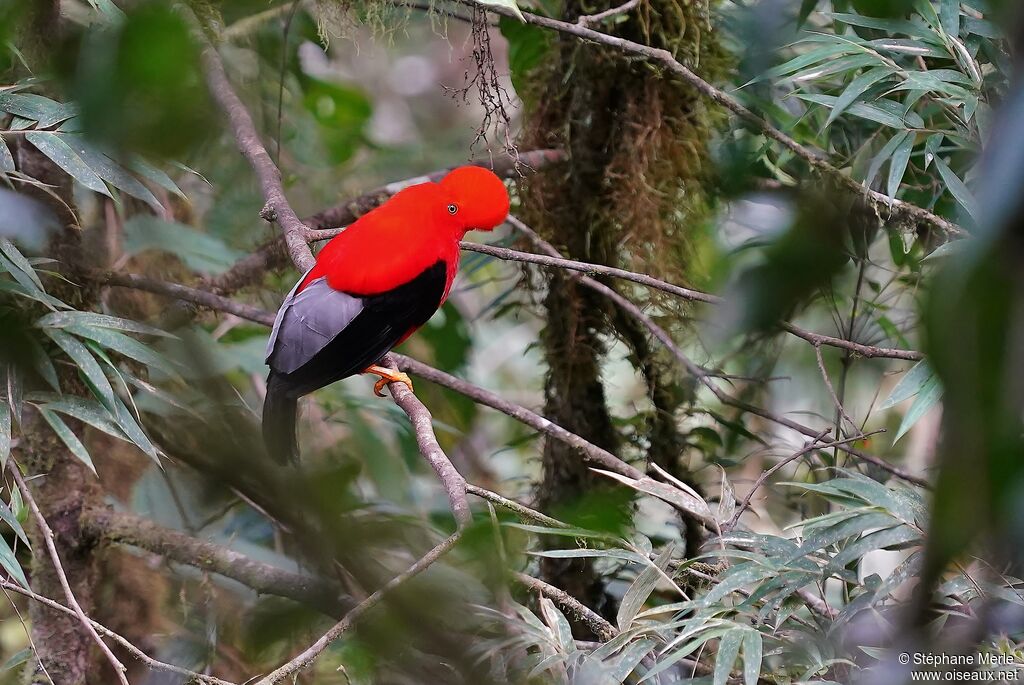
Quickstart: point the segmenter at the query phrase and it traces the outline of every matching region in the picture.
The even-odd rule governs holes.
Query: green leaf
[[[0,671],[6,672],[11,670],[22,664],[26,663],[33,655],[34,653],[31,647],[27,647],[14,654],[6,660],[0,668]]]
[[[132,442],[151,458],[159,464],[159,454],[157,449],[120,398],[115,396],[115,412],[118,424]]]
[[[42,284],[32,265],[9,239],[0,237],[0,250],[20,272],[24,274],[39,290],[45,292]],[[12,274],[19,282],[23,282],[13,272]]]
[[[628,629],[633,620],[655,588],[658,582],[663,576],[662,572],[667,565],[672,553],[672,549],[670,545],[658,556],[653,565],[646,565],[623,595],[616,617],[616,622],[620,632]]]
[[[83,343],[63,331],[51,329],[45,329],[46,334],[76,363],[93,391],[101,402],[110,410],[114,410],[114,392],[107,378],[99,364]]]
[[[228,246],[218,238],[182,224],[166,221],[150,216],[136,215],[127,221],[124,226],[125,251],[130,254],[136,254],[151,249],[164,251],[178,256],[188,266],[197,271],[214,274],[222,273],[232,266],[242,254]]]
[[[39,95],[28,93],[11,93],[0,93],[0,111],[4,111],[38,123],[40,127],[47,128],[75,115],[77,111],[77,106],[70,104],[63,104]]]
[[[43,407],[39,408],[40,413],[57,435],[64,443],[72,454],[81,461],[95,474],[97,474],[89,452],[84,445],[67,425],[59,416]]]
[[[163,171],[151,165],[141,158],[136,157],[129,162],[129,168],[143,178],[155,184],[184,199],[187,199],[184,194],[174,181]]]
[[[0,172],[10,172],[15,171],[16,167],[13,157],[7,145],[2,136],[0,136]]]
[[[894,444],[908,431],[936,404],[942,399],[943,390],[939,377],[933,375],[920,391],[910,408],[904,416],[899,428],[893,440]]]
[[[12,441],[12,434],[11,411],[7,403],[4,402],[0,404],[0,470],[6,469],[7,461],[9,457]]]
[[[83,186],[110,197],[110,193],[100,176],[66,143],[62,140],[59,134],[48,132],[34,131],[26,134],[25,138],[47,157]]]
[[[744,677],[745,685],[756,685],[759,679],[761,664],[763,657],[763,639],[759,631],[753,630],[749,630],[744,634],[742,645],[744,669]]]
[[[27,546],[31,548],[29,541],[23,527],[12,510],[12,508],[0,500],[0,519],[7,524],[21,541]]]
[[[94,399],[69,395],[58,395],[54,393],[33,393],[26,397],[28,401],[41,406],[49,411],[61,413],[83,422],[107,434],[122,440],[128,441],[127,437],[118,426],[109,410]]]
[[[895,152],[904,142],[906,138],[914,135],[908,131],[901,131],[894,134],[878,153],[873,158],[866,174],[864,181],[869,186],[873,184],[876,177],[881,168],[892,156]]]
[[[977,205],[974,196],[959,177],[953,172],[945,161],[939,157],[935,157],[934,162],[949,191],[960,205],[974,218],[978,217]]]
[[[878,408],[879,411],[888,409],[920,392],[923,387],[934,377],[934,373],[925,359],[914,365],[900,380],[888,397]]]
[[[726,685],[729,679],[732,668],[738,656],[746,629],[735,629],[728,632],[721,638],[715,664],[713,679],[714,685]]]
[[[61,312],[55,312],[41,317],[36,323],[39,327],[54,328],[67,328],[73,326],[91,326],[121,331],[162,337],[174,339],[176,336],[159,328],[124,318],[91,312],[73,310]]]
[[[4,538],[0,535],[0,565],[8,574],[10,578],[26,589],[30,589],[28,582],[14,553],[10,546]]]
[[[87,338],[105,347],[153,368],[158,369],[174,379],[179,376],[179,370],[168,358],[153,350],[148,346],[118,331],[82,325],[71,325],[67,330],[82,338]]]
[[[903,104],[889,99],[879,98],[870,103],[860,102],[851,105],[846,109],[849,114],[893,128],[903,130],[924,128],[924,122],[920,115],[915,112],[904,112]],[[796,96],[803,100],[833,108],[838,98],[833,96],[801,93]]]
[[[890,161],[889,172],[887,186],[887,193],[889,197],[894,199],[899,190],[902,180],[907,168],[914,148],[916,136],[912,132],[908,132],[908,134],[895,151]]]
[[[146,203],[157,212],[163,212],[163,207],[151,191],[123,167],[97,148],[78,136],[64,134],[63,138],[83,160],[89,166],[103,179],[120,190]]]
[[[819,0],[802,0],[798,16],[798,27],[802,26],[810,15],[816,8]]]
[[[827,126],[834,122],[841,114],[872,86],[895,72],[888,66],[880,66],[869,70],[855,78],[845,89],[835,102],[825,125]]]

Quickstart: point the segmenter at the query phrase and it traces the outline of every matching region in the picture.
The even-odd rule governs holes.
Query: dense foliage
[[[356,2],[0,2],[0,417],[2,617],[0,682],[87,682],[558,683],[906,682],[912,669],[897,654],[984,653],[971,667],[1008,679],[1024,657],[1024,599],[1020,592],[1024,434],[1020,95],[1014,81],[1012,11],[980,0],[786,0],[600,3],[496,0],[459,3]],[[283,243],[291,207],[313,230],[345,225],[414,179],[474,156],[509,179],[514,215],[495,235],[470,237],[500,249],[465,253],[453,297],[396,359],[417,380],[411,404],[373,398],[366,380],[352,379],[317,392],[304,406],[301,466],[276,467],[258,442],[267,328],[304,255]],[[471,521],[458,513],[467,485],[445,477],[440,460],[470,483]],[[303,228],[298,244],[325,239]]]

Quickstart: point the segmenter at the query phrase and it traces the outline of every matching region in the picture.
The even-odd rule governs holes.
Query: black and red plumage
[[[438,183],[422,183],[402,190],[384,204],[360,218],[323,248],[314,267],[299,280],[280,308],[268,344],[266,363],[271,367],[263,413],[263,435],[269,454],[279,461],[295,460],[298,453],[296,438],[297,399],[346,377],[365,372],[380,374],[382,381],[399,380],[409,383],[407,377],[373,365],[427,322],[447,298],[459,266],[459,242],[469,230],[490,230],[502,222],[509,212],[509,198],[503,182],[489,170],[468,166],[453,170]]]

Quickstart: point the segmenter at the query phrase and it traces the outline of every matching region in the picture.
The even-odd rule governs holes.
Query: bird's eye
[[[448,212],[452,215],[456,214],[458,212],[458,208],[457,205],[453,204],[449,204],[447,207]]]

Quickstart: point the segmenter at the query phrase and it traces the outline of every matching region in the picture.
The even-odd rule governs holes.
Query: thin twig
[[[842,403],[834,388],[824,363],[824,360],[820,345],[813,345],[819,371],[839,415],[848,422],[858,436],[856,437],[862,437],[860,428],[856,422],[850,417]],[[837,435],[842,434],[841,421],[836,421],[836,425]]]
[[[735,114],[743,121],[785,147],[814,169],[826,175],[840,186],[867,198],[882,216],[929,224],[937,229],[948,239],[968,235],[961,227],[921,207],[905,201],[890,198],[884,194],[867,188],[829,162],[825,153],[804,146],[740,103],[736,98],[706,82],[674,57],[671,52],[593,30],[584,26],[557,20],[523,11],[526,23],[553,30],[616,49],[627,54],[638,55],[662,66],[709,99]],[[471,0],[457,0],[463,4],[484,9],[507,17],[516,18],[516,13],[508,7]]]
[[[639,319],[666,348],[679,360],[682,365],[722,403],[745,412],[751,413],[810,437],[816,437],[818,431],[757,406],[735,398],[715,385],[715,379],[687,357],[674,342],[671,337],[633,304],[606,286],[587,276],[578,276],[579,280],[586,285],[607,295]],[[859,459],[873,464],[895,476],[922,487],[928,487],[927,481],[917,477],[879,458],[856,450],[842,443],[836,447]],[[515,219],[514,226],[533,241],[542,250],[553,256],[561,257],[557,250],[522,221]]]
[[[154,670],[172,673],[209,685],[234,685],[236,684],[215,677],[199,673],[152,658],[128,640],[93,619],[88,619],[93,628],[118,643],[123,648],[149,667]],[[19,594],[57,611],[73,616],[79,616],[74,610],[60,603],[14,584],[4,580],[0,580],[0,586],[3,590]]]
[[[728,522],[722,525],[723,531],[728,531],[735,527],[744,511],[748,508],[755,493],[774,473],[793,461],[813,451],[837,446],[868,437],[876,434],[885,432],[885,428],[867,434],[851,437],[826,443],[820,443],[821,439],[830,432],[830,429],[825,429],[805,444],[804,448],[777,463],[762,473],[755,482]]]
[[[125,674],[126,669],[98,634],[91,621],[76,599],[64,569],[54,541],[54,535],[21,474],[17,462],[12,458],[8,459],[8,470],[15,482],[24,500],[28,505],[42,536],[50,558],[67,602],[86,630],[100,648],[106,659],[113,668],[121,685],[129,685]]]
[[[201,58],[209,92],[227,116],[239,149],[249,162],[258,179],[266,204],[260,215],[267,221],[276,221],[282,229],[288,252],[293,262],[303,271],[310,269],[315,261],[306,241],[307,226],[302,222],[288,203],[282,184],[280,171],[261,142],[252,118],[244,104],[233,89],[217,50],[206,38],[202,31],[196,31],[197,39],[203,42]]]
[[[515,513],[524,519],[531,520],[546,526],[554,528],[569,529],[573,527],[572,525],[546,515],[527,506],[484,488],[471,484],[466,484],[467,492],[504,507]]]
[[[309,666],[324,650],[343,635],[361,616],[381,602],[390,592],[426,569],[452,548],[460,540],[463,530],[459,529],[427,553],[405,571],[394,578],[357,605],[339,622],[313,644],[294,658],[271,673],[258,680],[254,685],[273,685]]]
[[[605,642],[615,637],[619,632],[614,626],[598,614],[561,589],[521,572],[513,572],[511,577],[527,588],[548,598],[572,618],[587,626],[599,639]]]
[[[622,5],[591,15],[582,15],[578,17],[576,23],[581,26],[588,27],[598,24],[606,19],[612,18],[629,12],[638,5],[640,0],[629,0]]]

